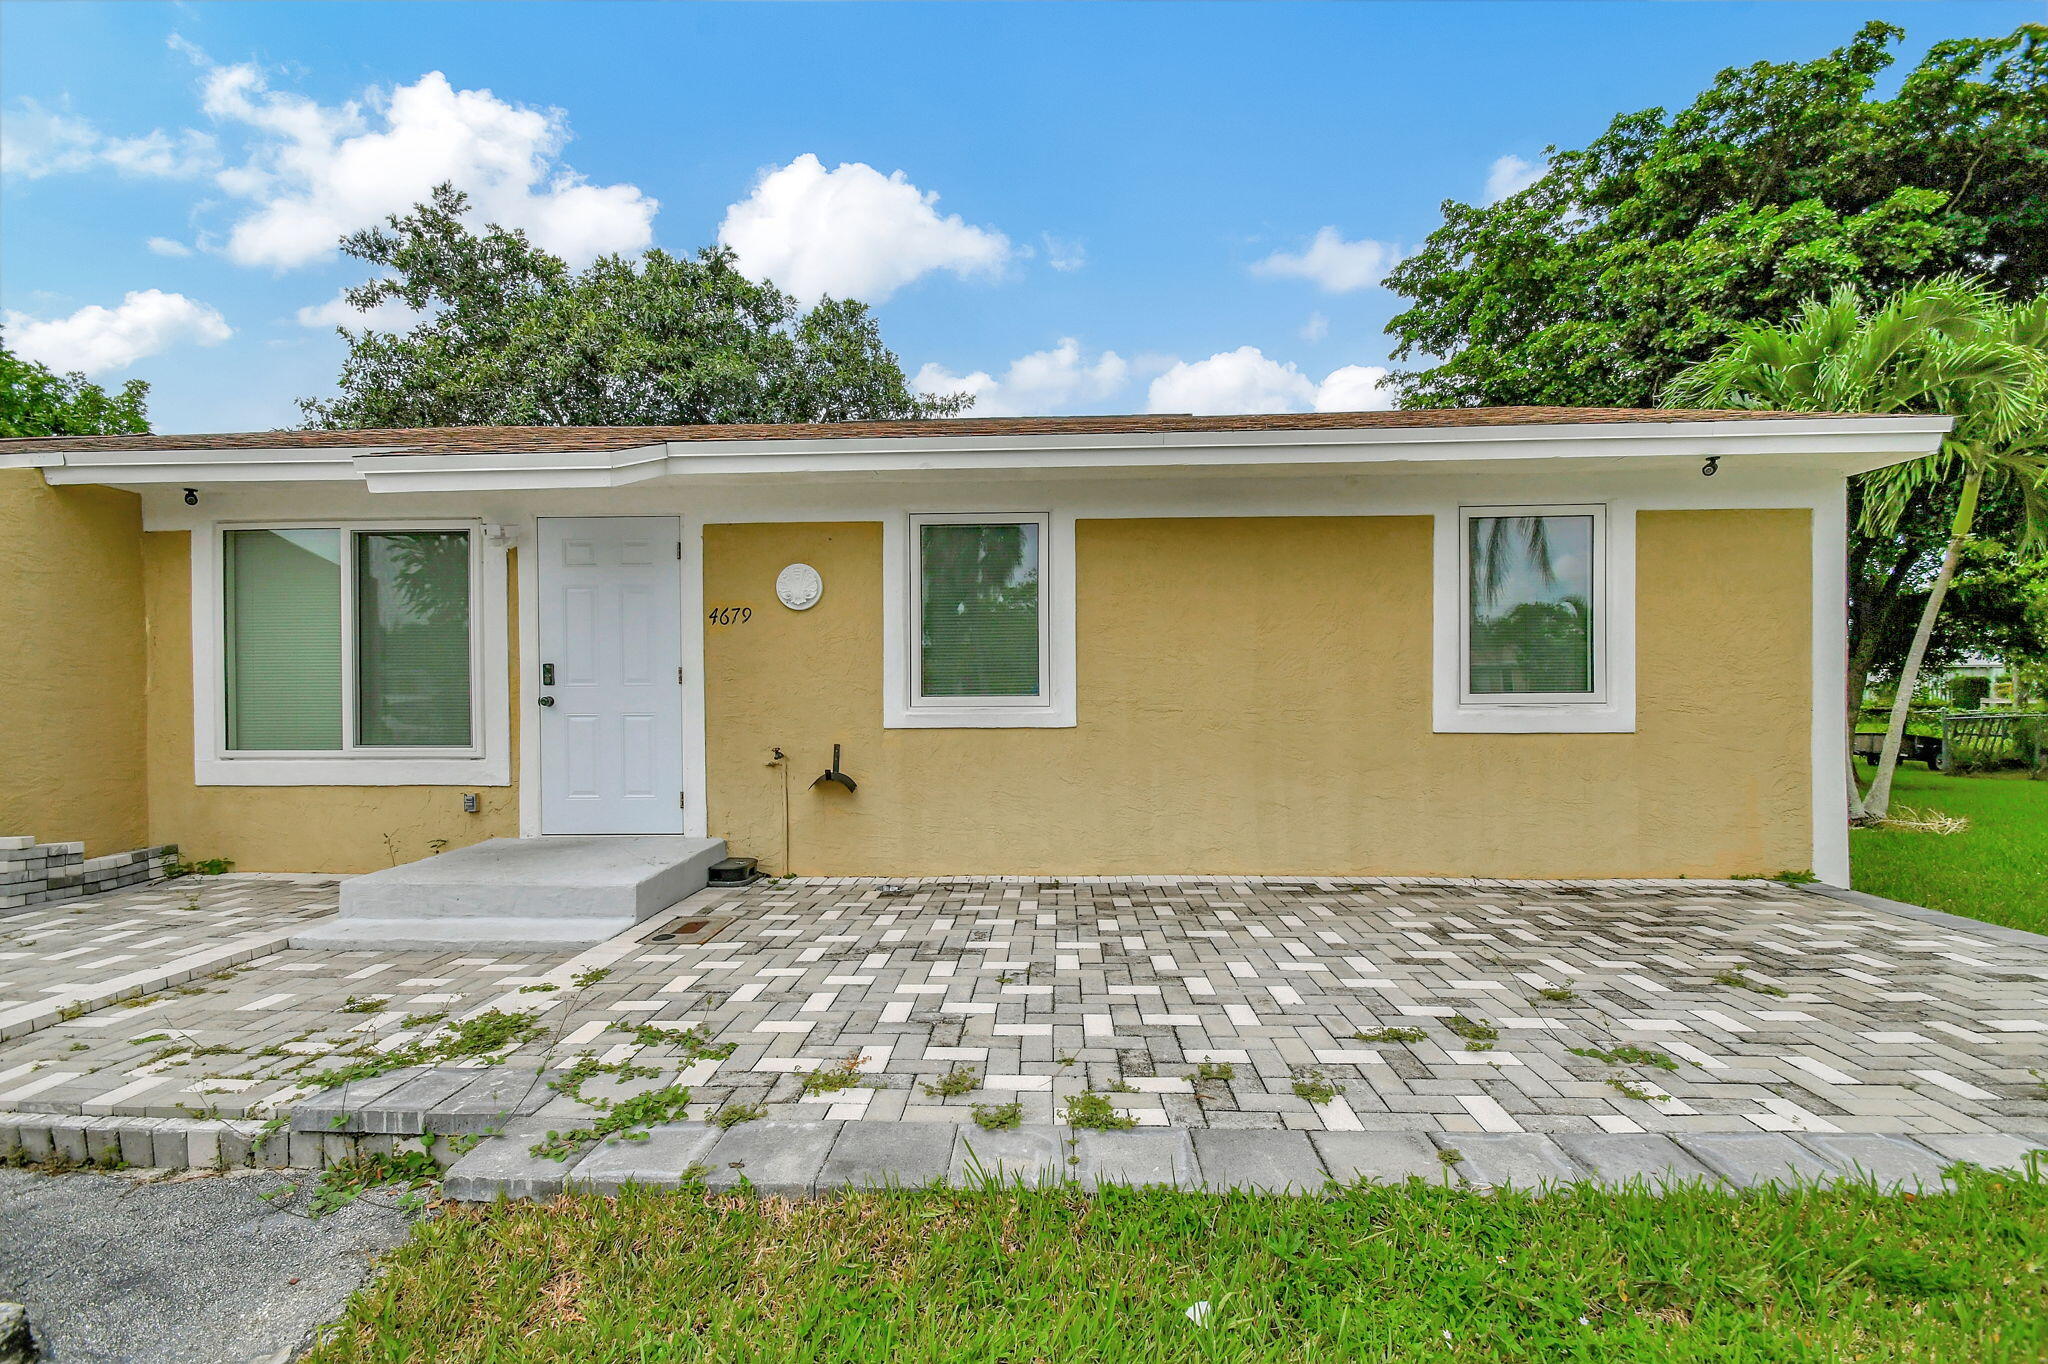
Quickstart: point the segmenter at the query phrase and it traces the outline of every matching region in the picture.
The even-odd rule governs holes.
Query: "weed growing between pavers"
[[[1458,1036],[1472,1042],[1490,1042],[1498,1039],[1498,1031],[1493,1026],[1482,1021],[1469,1018],[1461,1014],[1453,1014],[1441,1019],[1444,1026]]]
[[[1631,1045],[1623,1045],[1606,1051],[1590,1048],[1575,1047],[1568,1049],[1572,1054],[1597,1060],[1614,1065],[1645,1065],[1669,1071],[1677,1070],[1677,1063],[1666,1055]]]
[[[584,1100],[597,1108],[598,1116],[588,1127],[548,1131],[544,1140],[531,1146],[529,1153],[565,1163],[591,1146],[606,1140],[646,1141],[651,1127],[683,1120],[691,1092],[684,1086],[670,1086],[618,1100]]]
[[[1420,1029],[1409,1027],[1387,1027],[1371,1032],[1360,1032],[1352,1034],[1355,1040],[1370,1044],[1413,1043],[1425,1040],[1428,1034]]]
[[[1100,1094],[1085,1092],[1065,1100],[1066,1125],[1076,1129],[1113,1130],[1126,1130],[1136,1126],[1135,1118],[1117,1112],[1110,1101]]]
[[[743,1103],[728,1104],[707,1119],[709,1125],[728,1130],[745,1123],[760,1120],[766,1116],[766,1110],[760,1105]]]
[[[371,1190],[396,1190],[400,1195],[397,1206],[409,1212],[422,1208],[437,1189],[445,1168],[423,1149],[403,1152],[376,1152],[349,1157],[323,1169],[308,1204],[308,1214],[316,1219],[347,1205]]]
[[[651,1023],[618,1022],[612,1025],[612,1029],[630,1033],[638,1045],[649,1048],[666,1047],[677,1050],[687,1062],[708,1059],[722,1060],[730,1057],[736,1049],[737,1043],[711,1043],[709,1035],[701,1025],[683,1029],[662,1027]]]
[[[1774,985],[1749,978],[1740,967],[1722,971],[1713,977],[1715,983],[1775,997],[1784,997],[1788,992]]]
[[[2048,1185],[1965,1171],[1951,1195],[1907,1199],[1862,1186],[1745,1193],[1577,1189],[1479,1194],[1421,1184],[1348,1189],[1328,1198],[1062,1188],[853,1193],[804,1202],[687,1190],[454,1209],[420,1224],[312,1353],[307,1364],[590,1360],[1133,1361],[1432,1360],[1452,1364],[1561,1360],[1614,1364],[1879,1359],[1991,1363],[2039,1359],[2045,1313],[2040,1247],[2048,1242]],[[1213,1306],[1197,1326],[1186,1309],[1205,1300]]]
[[[865,1081],[859,1070],[866,1058],[858,1052],[830,1066],[824,1066],[800,1076],[800,1089],[806,1095],[829,1093],[864,1085]]]
[[[438,1035],[381,1052],[366,1043],[344,1054],[355,1058],[345,1064],[318,1072],[302,1081],[307,1087],[316,1091],[375,1076],[394,1070],[461,1060],[493,1065],[501,1063],[512,1049],[545,1035],[533,1011],[508,1012],[494,1009],[463,1020]]]
[[[971,1069],[957,1068],[942,1076],[937,1082],[926,1082],[920,1087],[928,1097],[942,1098],[962,1096],[977,1089],[980,1084],[979,1076]]]
[[[1023,1114],[1022,1101],[1013,1101],[1002,1104],[976,1104],[971,1107],[973,1120],[982,1130],[992,1131],[1015,1130],[1021,1127]]]
[[[1345,1092],[1347,1087],[1329,1080],[1322,1072],[1311,1070],[1297,1077],[1292,1084],[1292,1092],[1298,1097],[1316,1105],[1326,1105]]]

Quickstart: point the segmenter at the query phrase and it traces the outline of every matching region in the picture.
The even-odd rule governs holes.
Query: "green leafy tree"
[[[1888,534],[1935,489],[1956,490],[1943,552],[1899,674],[1896,696],[1876,770],[1854,816],[1883,819],[1914,690],[1946,594],[1970,536],[1986,484],[2011,494],[2019,503],[2024,544],[2037,548],[2048,533],[2048,331],[2048,297],[2014,305],[1981,283],[1948,276],[1910,286],[1867,308],[1853,288],[1839,288],[1829,300],[1809,302],[1786,326],[1744,326],[1710,358],[1687,369],[1667,386],[1662,400],[1680,406],[1875,413],[1945,413],[1956,423],[1936,454],[1875,472],[1861,481],[1860,529],[1874,535]]]
[[[39,363],[19,357],[0,343],[0,436],[15,437],[147,433],[149,429],[145,408],[148,384],[141,380],[130,380],[112,394],[78,374],[59,375]]]
[[[1739,325],[1785,318],[1801,303],[1848,284],[1875,298],[1911,282],[1957,271],[1987,277],[2013,298],[2032,297],[2048,278],[2048,26],[2026,25],[2006,37],[1938,42],[1889,100],[1871,94],[1903,31],[1870,22],[1845,46],[1816,61],[1732,68],[1675,116],[1656,108],[1619,116],[1584,150],[1549,149],[1547,173],[1533,185],[1490,206],[1445,202],[1443,224],[1386,281],[1412,305],[1389,323],[1398,358],[1423,357],[1437,363],[1397,376],[1405,407],[1530,404],[1644,406],[1683,366],[1703,358]]]
[[[364,313],[393,301],[420,315],[409,331],[341,329],[350,346],[335,398],[300,400],[309,425],[332,428],[480,425],[592,425],[816,422],[945,416],[967,407],[969,395],[931,397],[913,391],[864,303],[826,298],[807,311],[770,283],[747,279],[725,249],[706,249],[692,259],[652,249],[637,259],[604,256],[580,272],[532,244],[523,232],[489,224],[479,233],[466,224],[467,196],[443,184],[426,204],[341,240],[344,252],[384,272],[346,295]]]

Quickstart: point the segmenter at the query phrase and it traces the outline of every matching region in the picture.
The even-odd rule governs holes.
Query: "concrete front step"
[[[496,947],[502,950],[548,950],[595,945],[684,899],[707,885],[709,868],[727,854],[723,840],[629,835],[495,839],[342,882],[339,916],[292,935],[292,947],[412,949]]]

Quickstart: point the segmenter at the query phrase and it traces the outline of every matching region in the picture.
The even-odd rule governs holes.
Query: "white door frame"
[[[684,673],[681,718],[684,836],[707,837],[707,755],[706,751],[702,567],[702,517],[691,512],[654,507],[633,511],[572,505],[555,510],[494,515],[485,518],[513,529],[518,635],[515,696],[519,837],[543,837],[541,749],[537,700],[540,657],[539,521],[545,517],[674,516],[679,525],[682,553],[678,561],[680,658]]]

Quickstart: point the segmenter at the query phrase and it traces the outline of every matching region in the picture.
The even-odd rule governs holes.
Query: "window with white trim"
[[[890,728],[1069,727],[1075,724],[1073,517],[1056,512],[978,512],[906,513],[885,523],[884,726]]]
[[[1435,727],[1442,732],[1626,732],[1634,729],[1632,513],[1618,514],[1612,524],[1605,504],[1459,506],[1438,516]]]
[[[1567,508],[1463,508],[1463,577],[1462,703],[1543,704],[1601,701],[1604,680],[1600,645],[1604,619],[1600,567],[1605,550],[1600,507]]]
[[[916,596],[912,706],[944,707],[1041,707],[1046,705],[1050,684],[1048,622],[1043,596],[1048,518],[1041,515],[994,518],[971,515],[924,515],[912,517],[912,588]]]
[[[223,528],[220,541],[221,751],[229,756],[468,757],[481,752],[478,673],[478,547],[471,529],[328,525]]]

